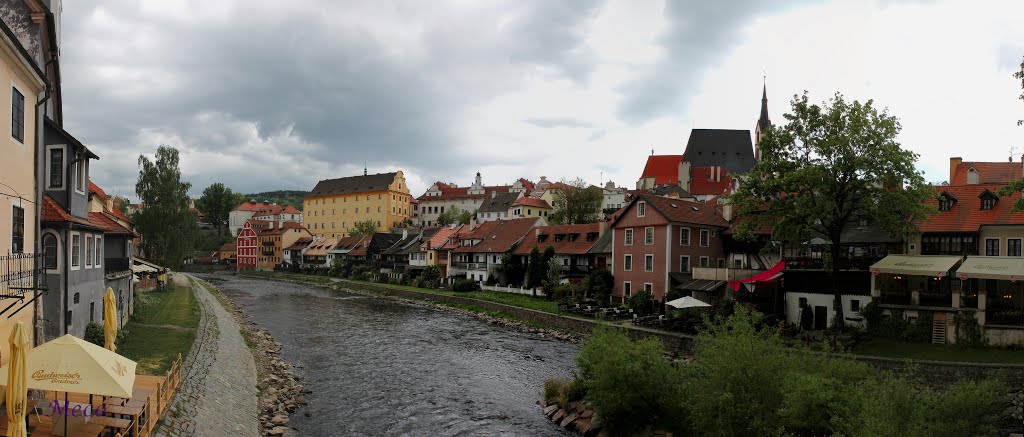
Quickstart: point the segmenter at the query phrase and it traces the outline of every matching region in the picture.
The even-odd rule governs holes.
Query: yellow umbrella
[[[26,372],[29,376],[27,388],[43,390],[90,394],[131,398],[137,363],[120,355],[68,334],[36,347],[26,357]],[[6,385],[8,381],[8,369],[0,366],[0,385]]]
[[[10,337],[11,356],[8,366],[6,399],[8,426],[8,436],[27,436],[25,418],[27,399],[27,383],[26,360],[27,349],[31,346],[22,322],[17,322]]]
[[[105,348],[116,353],[115,338],[116,340],[118,326],[117,325],[116,298],[112,289],[108,287],[104,296],[104,342]]]

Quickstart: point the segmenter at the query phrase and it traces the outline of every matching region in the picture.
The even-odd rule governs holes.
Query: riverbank
[[[118,353],[138,363],[136,374],[162,376],[180,356],[188,356],[196,337],[196,330],[200,321],[200,306],[189,286],[173,285],[164,289],[136,293],[135,312],[123,328],[124,336],[118,344]]]

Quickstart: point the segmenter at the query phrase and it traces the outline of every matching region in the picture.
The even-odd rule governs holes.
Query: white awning
[[[1014,257],[1001,257],[971,256],[966,259],[957,271],[957,276],[963,279],[973,278],[976,279],[998,279],[1015,281],[1018,279],[1024,279],[1024,258]]]
[[[886,273],[891,274],[903,274],[925,276],[947,276],[951,270],[958,266],[961,262],[962,258],[958,256],[902,255],[889,255],[884,258],[870,267],[872,274]]]

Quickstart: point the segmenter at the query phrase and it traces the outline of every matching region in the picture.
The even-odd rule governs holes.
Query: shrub
[[[560,401],[565,383],[561,380],[555,379],[547,379],[544,384],[544,397],[546,404],[550,405],[558,403]]]
[[[572,294],[572,287],[568,284],[561,284],[553,287],[551,294],[551,299],[561,302],[567,302],[569,298]]]
[[[686,388],[680,370],[674,367],[665,359],[663,345],[655,338],[646,338],[632,343],[623,332],[607,328],[598,328],[578,351],[577,360],[586,391],[586,396],[595,410],[602,418],[602,422],[610,435],[628,435],[643,431],[649,427],[667,427],[685,436],[687,427]]]
[[[378,283],[384,284],[388,284],[391,282],[389,276],[385,274],[379,274],[377,280]]]
[[[567,403],[570,403],[583,400],[586,396],[587,390],[585,382],[581,379],[575,379],[567,385],[564,390]]]
[[[105,341],[104,330],[103,326],[95,322],[90,322],[86,327],[84,339],[89,342],[100,346],[104,346]]]
[[[651,294],[644,290],[635,294],[628,299],[628,305],[633,311],[642,315],[650,313],[652,309]]]
[[[452,291],[459,292],[466,292],[479,291],[480,289],[479,285],[474,281],[469,279],[463,278],[456,278],[453,282],[452,287]]]

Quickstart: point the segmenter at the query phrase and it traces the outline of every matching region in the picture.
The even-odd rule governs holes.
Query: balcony
[[[23,298],[26,292],[46,289],[45,278],[46,280],[44,258],[42,254],[11,254],[0,257],[0,298]]]
[[[131,266],[130,259],[126,257],[118,257],[114,258],[104,258],[104,270],[105,274],[109,274],[113,273],[129,271]]]
[[[467,262],[451,262],[450,266],[455,269],[474,270],[487,270],[487,263]]]
[[[264,250],[260,253],[264,256],[276,256],[275,252],[272,250]]]
[[[802,257],[785,257],[786,270],[821,270],[825,268],[823,258]],[[869,270],[870,266],[881,260],[884,256],[878,257],[846,258],[839,258],[838,265],[840,270],[852,270],[865,271]]]
[[[563,274],[572,275],[576,274],[580,274],[584,275],[589,273],[591,271],[591,267],[588,265],[562,265],[561,268]]]
[[[272,247],[274,246],[274,242],[272,241],[264,241],[262,244],[263,246],[268,247]]]

